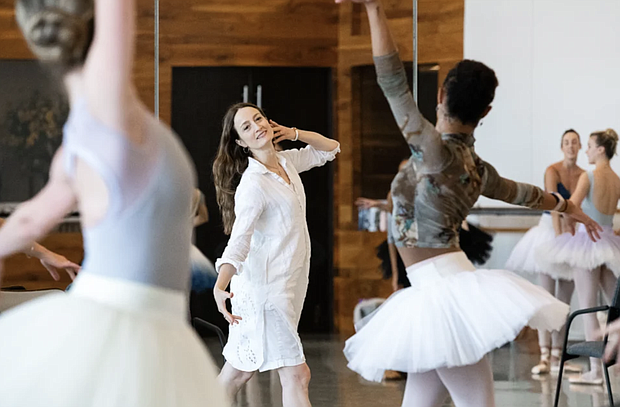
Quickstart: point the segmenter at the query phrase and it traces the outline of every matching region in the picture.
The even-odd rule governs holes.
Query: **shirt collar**
[[[259,161],[253,158],[252,156],[247,159],[249,160],[248,167],[246,171],[254,172],[264,174],[272,173],[272,171],[269,171],[266,166]],[[276,152],[278,159],[279,163],[285,168],[287,163],[286,158],[282,155]]]

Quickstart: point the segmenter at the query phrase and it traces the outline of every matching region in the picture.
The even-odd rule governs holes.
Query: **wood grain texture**
[[[360,191],[361,158],[358,140],[359,128],[355,120],[357,109],[351,67],[372,64],[368,23],[362,7],[349,4],[337,6],[330,0],[265,0],[259,3],[248,0],[197,0],[177,1],[163,0],[160,7],[161,25],[160,48],[160,108],[162,120],[169,123],[171,114],[172,68],[176,66],[322,66],[335,68],[334,132],[342,145],[342,152],[338,158],[334,188],[335,251],[334,256],[336,278],[334,282],[336,327],[344,334],[352,333],[352,312],[356,296],[387,295],[390,291],[388,282],[381,281],[373,248],[381,242],[381,236],[356,231],[356,210],[353,204]],[[464,0],[419,0],[419,63],[438,63],[440,83],[448,70],[463,57],[463,24]],[[138,0],[138,22],[137,49],[134,76],[139,93],[146,105],[152,109],[154,105],[154,69],[153,0]],[[14,0],[0,0],[0,59],[26,59],[32,57],[16,25],[13,12]],[[412,8],[410,1],[386,0],[385,5],[403,60],[411,60]],[[7,268],[36,267],[35,263],[10,263],[18,259],[9,261]]]

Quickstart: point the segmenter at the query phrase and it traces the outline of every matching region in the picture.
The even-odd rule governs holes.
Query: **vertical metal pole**
[[[159,38],[160,27],[159,24],[160,23],[159,16],[159,0],[154,0],[154,111],[155,117],[159,118],[159,97],[160,93],[159,84],[159,45],[160,47]]]
[[[418,28],[418,0],[413,0],[413,76],[412,81],[414,102],[418,103]]]

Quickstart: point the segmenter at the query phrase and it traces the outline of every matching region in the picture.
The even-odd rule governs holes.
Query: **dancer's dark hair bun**
[[[94,32],[93,0],[18,0],[16,4],[16,15],[17,21],[32,52],[42,61],[63,72],[68,71],[83,64],[91,44]]]
[[[477,124],[487,108],[493,100],[495,95],[495,90],[498,85],[498,81],[494,71],[482,63],[471,60],[462,60],[453,68],[449,72],[443,84],[443,88],[447,98],[446,102],[449,115],[458,119],[464,124]]]

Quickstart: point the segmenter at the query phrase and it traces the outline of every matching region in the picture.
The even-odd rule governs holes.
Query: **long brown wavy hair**
[[[213,173],[217,199],[221,214],[225,233],[230,235],[235,219],[234,207],[235,205],[234,196],[242,176],[248,165],[248,159],[252,154],[239,145],[236,141],[240,138],[234,125],[234,118],[239,110],[246,107],[251,107],[257,110],[266,118],[265,114],[261,108],[251,103],[237,103],[229,108],[223,119],[222,126],[222,133],[217,155],[213,165]]]

